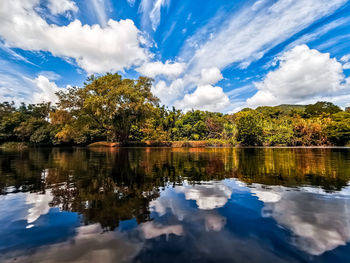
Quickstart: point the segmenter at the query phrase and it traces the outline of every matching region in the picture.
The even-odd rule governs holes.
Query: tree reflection
[[[11,191],[22,191],[41,192],[50,187],[53,198],[49,205],[68,211],[81,213],[85,224],[100,223],[105,230],[111,230],[119,226],[119,222],[123,220],[134,219],[139,223],[150,220],[149,203],[159,197],[161,189],[183,184],[185,179],[188,185],[224,179],[230,177],[235,177],[247,183],[258,183],[266,185],[277,185],[292,186],[311,185],[320,186],[329,191],[336,191],[347,185],[350,177],[350,152],[345,149],[341,150],[329,149],[267,149],[263,148],[245,149],[168,149],[164,148],[114,149],[110,150],[102,149],[54,149],[32,149],[19,153],[0,153],[0,189],[2,194],[6,194],[12,186]]]

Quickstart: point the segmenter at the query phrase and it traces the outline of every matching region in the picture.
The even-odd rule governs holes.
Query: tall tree
[[[141,125],[150,114],[154,111],[154,107],[158,104],[158,100],[151,92],[152,79],[140,77],[136,80],[127,79],[123,79],[121,75],[108,73],[100,77],[91,76],[83,88],[72,88],[65,92],[58,92],[60,109],[68,112],[73,116],[73,120],[77,121],[84,119],[84,124],[89,125],[96,126],[104,131],[108,141],[114,141],[127,142],[129,138],[131,127],[134,125]]]

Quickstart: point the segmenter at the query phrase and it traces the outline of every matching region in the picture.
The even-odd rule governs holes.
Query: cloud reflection
[[[28,214],[26,218],[28,223],[27,228],[33,227],[35,225],[33,224],[40,216],[41,215],[46,214],[50,211],[49,202],[51,202],[53,197],[52,198],[51,192],[50,190],[46,190],[44,194],[32,193],[28,193],[26,197],[26,204],[31,206],[28,210]]]
[[[291,242],[301,250],[313,255],[320,255],[327,251],[332,250],[350,241],[350,196],[343,195],[349,192],[348,189],[336,194],[331,195],[311,188],[290,189],[283,187],[271,187],[267,190],[259,186],[251,190],[259,199],[265,203],[262,212],[263,217],[272,217],[280,226],[292,232],[293,236]]]
[[[116,232],[104,232],[99,224],[93,224],[95,225],[84,226],[77,228],[77,234],[74,239],[66,242],[58,243],[53,245],[40,247],[33,253],[29,255],[16,257],[16,262],[22,263],[29,262],[72,262],[76,263],[95,262],[131,262],[134,257],[138,254],[142,247],[142,242],[132,242],[125,237],[124,234]],[[12,262],[12,260],[4,261],[5,262]]]
[[[140,225],[141,231],[142,229],[143,234],[146,239],[150,239],[158,237],[162,235],[166,235],[167,236],[171,234],[173,234],[179,236],[183,234],[183,229],[182,225],[176,225],[164,226],[160,224],[157,224],[153,222],[147,222]]]
[[[211,210],[216,208],[223,207],[231,196],[232,194],[232,189],[226,185],[221,182],[212,182],[208,183],[194,186],[188,185],[180,186],[175,188],[175,191],[179,193],[184,193],[186,200],[195,200],[197,205],[199,209],[207,210]]]

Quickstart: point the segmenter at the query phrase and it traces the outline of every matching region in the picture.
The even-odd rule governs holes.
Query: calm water
[[[0,151],[0,262],[259,262],[350,262],[350,149],[147,149],[117,149],[113,150],[57,149],[30,150],[20,153]]]

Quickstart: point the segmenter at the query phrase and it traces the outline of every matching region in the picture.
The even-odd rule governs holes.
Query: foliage
[[[246,108],[234,114],[227,114],[195,110],[184,112],[178,109],[158,105],[159,100],[151,93],[152,79],[141,77],[135,80],[123,78],[118,74],[108,74],[98,77],[90,76],[82,88],[72,87],[58,93],[59,103],[54,106],[49,103],[33,104],[16,106],[13,102],[6,102],[0,103],[0,143],[9,142],[24,142],[34,145],[85,145],[99,141],[116,142],[126,145],[169,145],[171,141],[175,145],[199,145],[214,146],[239,145],[254,146],[258,145],[277,146],[348,145],[350,141],[350,113],[329,102],[320,102],[310,105],[281,105],[273,107],[265,106],[255,109]]]
[[[261,145],[262,143],[263,132],[262,121],[261,117],[258,115],[253,111],[245,111],[240,113],[237,117],[237,140],[243,144],[244,145]]]
[[[291,120],[285,120],[267,121],[264,126],[264,131],[265,143],[272,146],[279,145],[285,145],[289,146],[293,144],[293,138],[294,134],[293,130],[293,126],[290,121]]]
[[[350,141],[350,113],[348,112],[338,112],[331,117],[331,121],[328,125],[327,127],[327,131],[329,138],[331,142],[337,145],[345,145],[349,143]]]
[[[320,116],[322,114],[334,114],[342,111],[339,107],[330,102],[326,102],[322,101],[311,105],[307,105],[305,109],[306,116],[307,115],[312,117],[316,116]]]
[[[88,81],[82,89],[76,88],[71,88],[66,92],[60,91],[58,95],[60,101],[58,105],[61,110],[69,112],[72,115],[74,124],[69,129],[79,127],[79,131],[82,129],[100,129],[109,141],[119,141],[124,142],[128,141],[132,125],[142,125],[143,121],[151,115],[155,105],[158,103],[158,99],[151,93],[152,80],[141,76],[138,80],[124,79],[118,74],[107,74],[98,78],[91,76]],[[81,142],[85,142],[89,139],[84,132],[77,132],[76,130],[75,134],[82,137]]]

